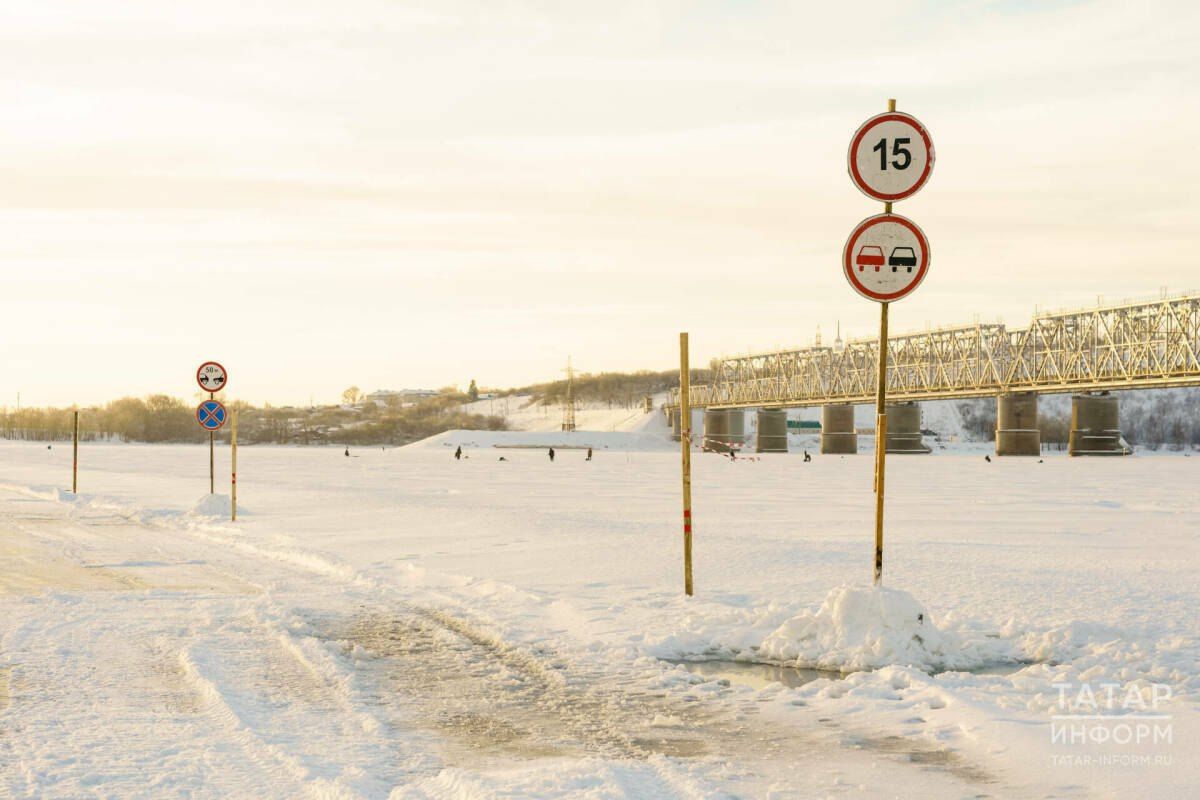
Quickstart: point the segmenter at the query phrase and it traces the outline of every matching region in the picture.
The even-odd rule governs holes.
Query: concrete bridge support
[[[920,408],[915,402],[887,404],[887,434],[886,449],[888,454],[928,454],[932,449],[923,443],[920,425],[921,418]]]
[[[707,451],[726,453],[741,450],[745,440],[744,412],[740,409],[707,409],[704,413],[704,434],[703,449]]]
[[[727,416],[728,444],[730,450],[741,451],[746,441],[745,426],[745,412],[741,409],[726,409]]]
[[[681,440],[682,427],[681,420],[681,410],[678,406],[669,410],[670,423],[672,428],[672,439],[677,442]]]
[[[757,412],[757,437],[756,452],[761,453],[788,453],[787,425],[787,414],[785,410],[779,409],[762,409]]]
[[[1118,399],[1105,392],[1097,394],[1081,394],[1072,397],[1071,429],[1069,435],[1068,452],[1069,456],[1100,455],[1128,455],[1129,451],[1122,442],[1118,419]]]
[[[854,406],[847,404],[826,404],[821,408],[821,422],[820,453],[825,454],[857,454],[857,435],[854,423]]]
[[[1036,394],[1029,392],[1024,393],[1002,394],[997,397],[997,417],[995,437],[995,451],[997,456],[1035,456],[1041,453],[1040,432],[1038,425],[1038,399]]]

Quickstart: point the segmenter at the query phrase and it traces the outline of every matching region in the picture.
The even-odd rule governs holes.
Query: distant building
[[[438,396],[439,392],[435,390],[412,389],[404,390],[378,390],[367,395],[365,400],[374,403],[377,407],[384,408],[394,404],[408,404],[418,400]]]

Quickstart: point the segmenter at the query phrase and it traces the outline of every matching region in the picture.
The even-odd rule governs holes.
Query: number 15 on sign
[[[858,129],[852,139],[848,154],[848,168],[852,181],[866,196],[885,202],[894,202],[911,196],[921,189],[932,172],[935,156],[932,140],[926,128],[913,116],[899,112],[889,111],[869,119]]]

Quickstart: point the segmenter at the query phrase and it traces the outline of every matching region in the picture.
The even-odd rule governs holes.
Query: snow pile
[[[649,451],[677,451],[680,445],[664,435],[616,431],[500,431],[451,430],[405,446],[411,448],[466,448],[529,449],[553,447],[562,450],[592,448],[598,450],[611,450],[624,452]]]
[[[200,517],[207,517],[230,518],[232,510],[231,497],[226,494],[208,494],[203,496],[194,504],[189,513],[193,516]]]
[[[765,639],[759,650],[759,656],[800,667],[835,670],[846,672],[879,668],[891,665],[912,666],[926,671],[977,668],[991,660],[983,643],[970,644],[955,633],[936,626],[920,603],[908,592],[892,588],[840,586],[829,593],[816,613],[805,612],[787,621]]]

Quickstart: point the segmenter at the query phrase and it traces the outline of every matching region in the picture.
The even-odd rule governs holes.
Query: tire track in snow
[[[735,703],[717,709],[684,703],[661,692],[629,688],[646,673],[617,674],[511,644],[444,609],[418,607],[399,602],[380,607],[380,596],[402,597],[400,588],[366,576],[337,559],[291,547],[281,550],[227,536],[218,524],[200,531],[114,513],[128,527],[161,528],[183,534],[153,545],[155,552],[194,557],[197,546],[209,553],[207,564],[260,589],[276,604],[292,597],[275,586],[305,574],[337,588],[337,593],[317,600],[341,605],[359,598],[378,610],[343,620],[316,638],[336,638],[368,654],[342,670],[351,684],[378,684],[365,692],[340,689],[320,660],[321,649],[259,617],[257,630],[223,631],[225,638],[188,645],[178,655],[179,670],[193,691],[208,704],[209,715],[242,749],[247,759],[279,783],[316,797],[356,797],[359,793],[322,771],[341,760],[336,753],[313,754],[309,745],[283,735],[295,725],[357,724],[376,713],[387,731],[411,730],[415,715],[398,711],[409,702],[418,719],[449,738],[449,760],[480,768],[480,754],[494,753],[496,765],[510,764],[512,757],[601,757],[648,762],[660,774],[663,796],[705,796],[664,755],[686,758],[714,753],[749,764],[798,752],[847,751],[846,745],[749,716]],[[99,532],[104,516],[76,517],[71,523],[92,539],[120,537],[121,530]],[[245,554],[270,567],[267,582],[247,582]],[[438,771],[427,759],[406,775],[380,773],[380,785]],[[900,759],[914,755],[891,745],[873,748],[868,737],[853,743]],[[682,721],[665,730],[655,728],[654,717],[660,714]],[[273,643],[278,652],[256,666]],[[396,744],[385,736],[378,743],[385,748]],[[447,596],[447,603],[462,606],[461,598]],[[940,769],[936,756],[927,762]]]
[[[553,756],[596,757],[643,761],[665,756],[686,758],[745,751],[736,743],[744,737],[744,720],[737,720],[735,710],[707,708],[673,699],[664,693],[637,688],[635,679],[576,668],[563,660],[536,656],[525,650],[500,642],[441,610],[410,608],[363,612],[350,618],[314,620],[314,626],[332,641],[340,642],[357,671],[379,683],[379,693],[395,693],[414,709],[416,718],[458,743],[447,756],[450,763],[478,764],[480,752],[530,758]],[[799,746],[806,741],[802,735],[779,730],[777,740]],[[677,721],[667,728],[656,723],[664,717]]]
[[[429,670],[450,674],[463,668],[462,660],[429,659],[434,651],[425,649],[423,663],[412,663],[416,650],[395,650],[398,630],[421,631],[421,619],[457,636],[486,654],[479,662],[498,662],[508,671],[503,676],[537,692],[525,691],[526,709],[513,712],[509,696],[484,713],[462,709],[428,708],[433,728],[458,740],[467,749],[449,759],[477,765],[480,749],[533,758],[569,754],[643,760],[660,757],[702,757],[715,749],[751,763],[766,758],[785,758],[789,752],[822,750],[847,755],[857,751],[875,754],[928,771],[939,772],[972,785],[996,787],[996,777],[957,753],[908,740],[896,741],[867,732],[843,730],[837,737],[807,733],[760,719],[752,706],[707,710],[704,715],[659,693],[613,691],[614,675],[601,670],[574,671],[572,687],[567,686],[564,659],[545,659],[486,632],[444,609],[413,606],[403,601],[377,613],[388,620],[390,642],[376,652],[387,658],[406,657],[404,673],[410,685],[393,687],[418,707],[426,704],[411,695],[413,676]],[[348,590],[363,596],[363,605],[377,604],[379,595],[400,595],[398,588],[365,575],[332,556],[289,548],[279,549],[229,538],[218,524],[211,530],[186,529],[186,533],[214,544],[233,545],[238,551],[346,586]],[[677,730],[656,730],[635,712],[647,703],[658,713],[684,720],[683,730],[705,729],[702,739],[679,735]],[[487,696],[490,688],[477,686],[458,692],[474,701]],[[377,633],[366,636],[378,649],[382,638]],[[436,698],[440,680],[426,686]],[[386,697],[373,700],[386,707]],[[715,724],[724,715],[724,724]]]
[[[230,648],[204,652],[198,647],[189,647],[179,652],[180,664],[187,679],[206,700],[208,712],[218,719],[246,755],[269,777],[274,790],[290,797],[306,796],[319,800],[357,800],[365,795],[340,782],[337,775],[331,775],[312,759],[312,753],[299,752],[300,736],[290,735],[306,729],[291,727],[296,721],[295,705],[301,705],[318,713],[325,708],[318,697],[306,697],[302,703],[280,701],[280,694],[294,694],[302,691],[286,677],[268,672],[264,675],[264,685],[246,686],[244,672],[234,677],[222,662],[235,654]],[[263,697],[253,695],[269,690],[271,694],[265,702]],[[313,719],[310,723],[319,724],[320,720]]]

